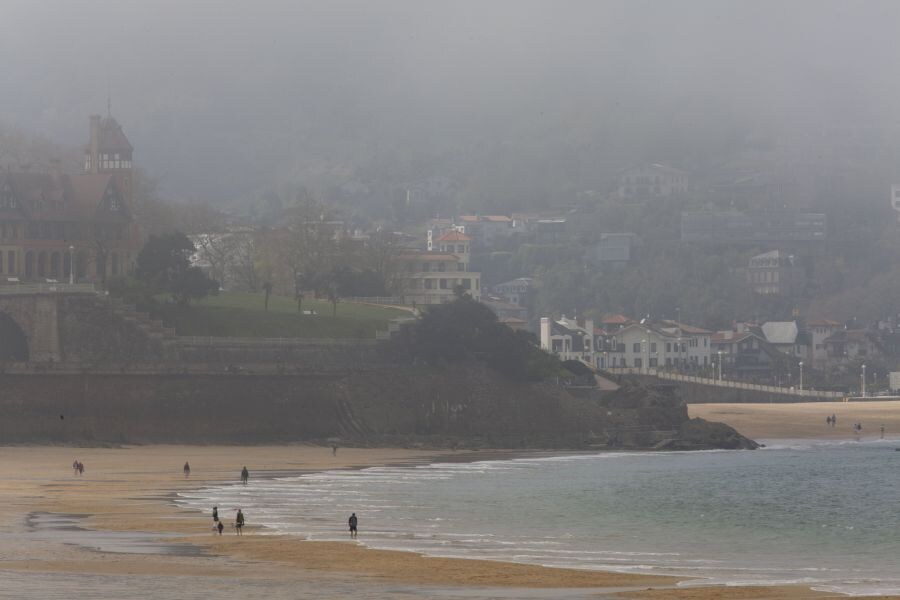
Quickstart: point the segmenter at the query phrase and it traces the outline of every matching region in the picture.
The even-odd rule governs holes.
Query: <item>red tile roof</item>
[[[472,238],[463,233],[455,230],[452,230],[445,233],[438,238],[438,241],[471,241]]]

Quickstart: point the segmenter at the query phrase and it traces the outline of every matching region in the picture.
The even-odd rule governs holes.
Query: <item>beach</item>
[[[878,439],[881,435],[880,426],[885,425],[885,439],[900,438],[900,401],[870,401],[785,403],[689,404],[689,416],[723,422],[735,428],[742,434],[756,440],[776,439],[780,440],[797,439],[854,440],[858,437],[864,440]],[[832,415],[837,418],[836,426],[831,427],[826,424],[826,418]],[[860,423],[863,427],[860,437],[852,429],[854,423]]]
[[[100,584],[90,576],[104,576],[103,584],[139,591],[144,585],[166,598],[160,590],[173,585],[173,598],[223,587],[217,597],[263,589],[267,597],[344,597],[365,592],[368,597],[524,597],[613,597],[709,599],[716,598],[827,598],[844,596],[811,591],[801,586],[755,588],[691,587],[673,589],[680,579],[631,574],[563,569],[491,561],[424,557],[408,552],[374,550],[349,542],[311,542],[288,536],[263,535],[248,513],[246,534],[239,538],[228,527],[222,537],[211,532],[212,516],[177,507],[172,500],[175,493],[208,484],[239,481],[240,468],[246,465],[252,479],[324,470],[384,465],[421,464],[442,460],[465,460],[473,455],[463,452],[341,448],[334,457],[330,448],[307,446],[135,446],[118,448],[0,447],[0,569],[13,581],[21,580],[22,596],[32,583],[77,582],[87,589]],[[85,463],[84,476],[74,475],[71,465],[74,458]],[[189,479],[181,473],[185,460],[192,468]],[[234,513],[221,512],[223,520],[229,525]],[[490,454],[500,459],[512,454],[499,452]]]

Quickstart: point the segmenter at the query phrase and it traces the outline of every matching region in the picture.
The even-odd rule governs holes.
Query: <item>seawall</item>
[[[451,446],[456,445],[564,448],[607,447],[648,447],[674,436],[688,418],[684,404],[677,396],[649,392],[644,388],[629,388],[606,394],[590,391],[574,394],[553,385],[514,383],[485,369],[470,367],[447,369],[398,367],[336,376],[328,374],[136,374],[120,373],[0,374],[0,443],[260,443],[323,440],[336,437],[348,443]]]

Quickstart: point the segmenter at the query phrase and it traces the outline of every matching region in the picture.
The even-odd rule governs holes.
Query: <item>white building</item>
[[[711,339],[713,332],[703,329],[667,320],[652,323],[636,323],[628,325],[605,337],[596,354],[596,365],[600,368],[652,368],[665,367],[683,370],[695,370],[713,365]]]
[[[581,326],[576,319],[567,319],[564,314],[558,321],[543,316],[540,321],[540,341],[542,349],[556,355],[562,360],[577,360],[595,366],[595,346],[594,323],[589,318]]]
[[[664,198],[686,194],[689,187],[689,173],[685,171],[663,164],[656,163],[636,166],[623,170],[619,175],[618,196],[623,199],[633,199]]]

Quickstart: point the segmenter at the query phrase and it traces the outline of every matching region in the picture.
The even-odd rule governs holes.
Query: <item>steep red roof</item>
[[[124,134],[121,127],[114,118],[109,117],[101,121],[100,129],[99,150],[108,152],[125,151],[129,152],[133,150],[132,146],[127,138]]]

